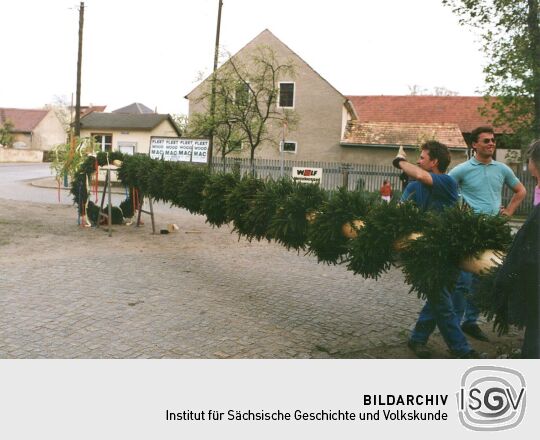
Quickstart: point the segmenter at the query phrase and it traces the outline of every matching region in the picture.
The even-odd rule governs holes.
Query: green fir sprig
[[[404,238],[414,232],[420,232],[425,226],[425,215],[411,202],[399,204],[392,202],[380,204],[373,208],[366,218],[364,227],[360,229],[357,237],[350,242],[347,268],[356,274],[360,274],[365,278],[372,278],[376,279],[386,272],[396,260],[396,252],[394,248],[396,241]]]
[[[213,226],[219,227],[231,221],[227,214],[226,201],[228,196],[238,184],[240,180],[237,174],[218,173],[210,175],[202,191],[201,212],[208,219],[205,221]]]
[[[250,208],[252,207],[256,194],[264,188],[264,182],[256,177],[245,175],[232,191],[228,195],[226,198],[226,205],[227,215],[233,223],[235,231],[240,235],[248,235],[250,231],[250,224],[247,220],[247,214]]]
[[[309,253],[316,255],[319,262],[323,262],[329,264],[336,264],[342,261],[348,250],[349,239],[344,236],[342,230],[344,224],[357,220],[364,220],[370,210],[377,202],[374,203],[373,198],[367,193],[363,191],[356,191],[348,192],[345,188],[340,188],[321,204],[320,211],[316,214],[314,222],[308,227],[308,239]]]
[[[309,184],[294,182],[293,189],[280,203],[273,218],[270,223],[269,233],[275,240],[283,245],[288,249],[292,248],[297,250],[306,248],[307,240],[308,222],[306,218],[306,214],[313,211],[318,211],[323,203],[328,197],[327,192],[322,189],[316,184]]]
[[[257,239],[255,240],[267,239],[269,242],[273,237],[269,229],[272,220],[276,213],[279,203],[287,197],[294,190],[294,184],[290,178],[283,178],[276,181],[271,180],[264,182],[264,187],[259,190],[254,196],[253,201],[244,218],[244,224],[245,234],[248,240]]]
[[[429,213],[428,224],[424,229],[422,236],[410,244],[402,253],[402,261],[406,282],[411,285],[411,291],[415,292],[420,296],[436,301],[443,288],[453,290],[460,271],[459,265],[462,260],[469,257],[476,257],[485,250],[490,249],[497,251],[505,252],[511,241],[511,233],[507,217],[477,214],[468,208],[458,206],[445,210],[442,214]]]

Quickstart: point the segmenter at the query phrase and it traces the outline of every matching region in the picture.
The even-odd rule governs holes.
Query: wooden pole
[[[81,105],[80,101],[81,93],[81,79],[82,57],[83,28],[84,22],[84,2],[80,2],[79,13],[78,49],[77,70],[76,98],[74,135],[78,138],[80,137],[80,109]]]

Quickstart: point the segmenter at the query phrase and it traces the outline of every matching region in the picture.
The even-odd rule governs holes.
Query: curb
[[[40,188],[51,189],[58,190],[58,186],[57,181],[53,178],[38,178],[31,181],[28,183],[32,186]],[[113,185],[111,193],[115,194],[125,194],[125,191]],[[70,191],[70,187],[64,187],[63,184],[60,187],[60,189],[66,191]],[[103,185],[99,185],[98,188],[100,192],[103,191]]]

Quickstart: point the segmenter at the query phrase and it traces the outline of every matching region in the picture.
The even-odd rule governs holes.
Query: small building
[[[484,97],[474,96],[439,96],[417,95],[393,96],[389,95],[369,96],[351,96],[346,96],[354,106],[358,119],[357,124],[416,124],[419,130],[418,135],[422,135],[425,131],[435,129],[433,138],[449,145],[452,150],[453,164],[457,164],[461,156],[456,154],[458,149],[462,147],[455,144],[456,138],[448,139],[444,131],[440,131],[436,127],[451,124],[461,132],[462,142],[467,150],[467,155],[471,155],[471,131],[480,126],[492,126],[482,110],[488,102]],[[502,149],[503,145],[499,144],[495,159],[504,161],[504,156],[508,150]],[[496,137],[500,139],[501,134],[510,132],[508,128],[493,126]],[[349,145],[351,134],[347,134],[341,145]]]
[[[110,113],[92,112],[81,118],[81,137],[93,137],[103,151],[119,151],[125,154],[143,153],[149,154],[150,138],[154,136],[163,137],[181,137],[180,131],[169,114],[143,113],[130,113],[116,112]]]
[[[17,149],[24,149],[44,151],[48,151],[57,145],[66,142],[66,132],[60,121],[53,110],[49,109],[30,109],[0,108],[0,126],[3,126],[8,120],[13,126],[12,132],[14,137],[13,145]]]
[[[401,146],[413,153],[410,158],[413,162],[416,158],[418,145],[429,140],[436,140],[449,146],[453,167],[467,159],[467,145],[458,126],[453,124],[395,122],[363,122],[355,120],[349,122],[341,145],[351,158],[361,156],[366,163],[388,165],[396,155],[396,150]],[[344,152],[344,157],[348,156]]]

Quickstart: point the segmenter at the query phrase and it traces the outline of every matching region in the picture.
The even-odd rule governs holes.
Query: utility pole
[[[208,168],[212,170],[213,154],[214,130],[214,120],[215,114],[216,96],[215,98],[216,90],[216,73],[218,61],[219,49],[220,28],[221,22],[221,13],[223,4],[223,0],[219,0],[218,5],[218,13],[216,34],[215,45],[214,60],[212,81],[211,98],[210,108],[211,124],[209,145],[208,154]]]
[[[79,20],[78,43],[77,75],[76,92],[75,122],[74,133],[75,137],[80,138],[80,109],[81,105],[80,101],[81,89],[81,77],[82,55],[83,30],[84,16],[84,2],[81,2],[79,9]]]

